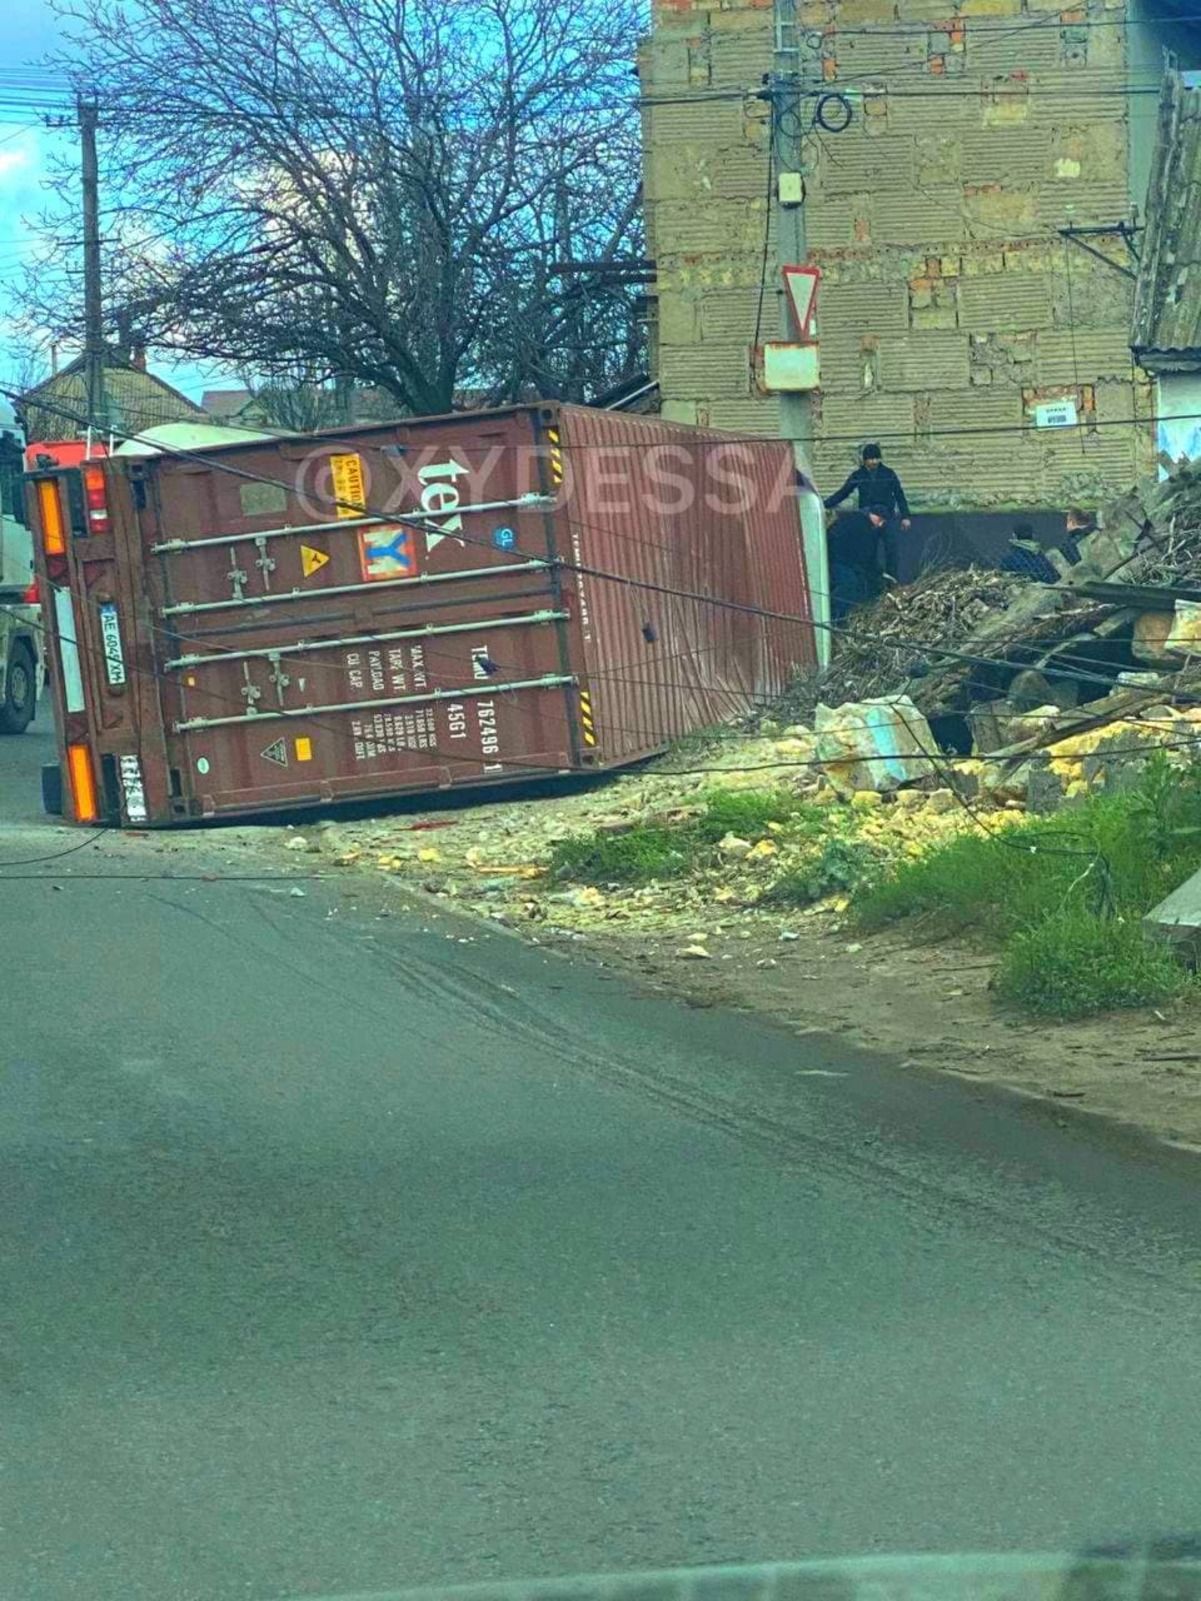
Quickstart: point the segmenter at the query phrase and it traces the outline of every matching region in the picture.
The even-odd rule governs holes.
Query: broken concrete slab
[[[908,697],[899,695],[845,703],[835,707],[819,704],[815,712],[816,751],[827,779],[844,797],[860,790],[892,791],[903,785],[933,775],[938,748],[928,723]]]
[[[1170,945],[1183,962],[1194,968],[1201,966],[1201,869],[1156,906],[1144,919],[1144,927],[1149,935]]]

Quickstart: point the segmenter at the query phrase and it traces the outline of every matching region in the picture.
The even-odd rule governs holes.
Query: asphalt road
[[[592,969],[351,884],[107,877],[200,868],[142,842],[104,843],[53,863],[0,869],[0,1595],[7,1601],[240,1601],[476,1578],[891,1550],[1064,1547],[1201,1525],[1198,1187],[1192,1163],[1060,1117],[769,1029],[739,1015],[681,1008]],[[4,818],[35,816],[35,740],[0,742]],[[71,844],[66,835],[5,827],[0,861],[11,863]]]

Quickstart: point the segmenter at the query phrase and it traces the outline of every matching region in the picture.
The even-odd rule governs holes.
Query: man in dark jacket
[[[833,622],[840,622],[853,607],[873,599],[879,588],[879,567],[878,558],[879,530],[866,512],[851,511],[840,514],[829,530],[827,539]]]
[[[823,502],[828,509],[836,508],[853,493],[857,491],[859,510],[867,515],[881,532],[885,541],[887,572],[898,577],[899,556],[898,521],[900,530],[908,531],[911,525],[910,510],[901,481],[895,471],[883,464],[881,448],[877,442],[863,445],[861,453],[861,465],[852,472],[841,487]]]

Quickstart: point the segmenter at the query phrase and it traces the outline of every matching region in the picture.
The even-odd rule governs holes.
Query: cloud
[[[40,181],[43,174],[47,135],[44,130],[26,127],[0,139],[0,210],[10,211],[38,198],[40,194]]]

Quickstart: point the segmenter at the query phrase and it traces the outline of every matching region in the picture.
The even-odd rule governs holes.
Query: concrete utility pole
[[[804,45],[798,14],[798,0],[772,0],[775,41],[772,83],[772,154],[775,176],[772,201],[776,222],[776,268],[804,264],[806,257],[805,210],[797,191],[803,194],[804,155],[802,146],[806,84]],[[812,430],[810,396],[805,392],[780,391],[781,434],[792,442],[798,465],[808,473]],[[797,338],[786,298],[780,291],[782,281],[777,272],[776,293],[780,337],[787,342]]]
[[[776,295],[779,335],[785,343],[796,340],[800,331],[793,326],[779,268],[804,265],[807,254],[804,199],[805,165],[803,143],[808,90],[806,48],[798,12],[799,0],[773,0],[774,48],[771,88],[771,154],[775,179],[770,202],[776,221]],[[824,512],[817,495],[802,495],[800,505],[802,539],[810,585],[819,666],[829,664],[831,613]],[[813,438],[811,396],[807,390],[778,390],[781,435],[791,443],[798,468],[812,479],[811,448]]]
[[[80,96],[76,102],[80,132],[83,230],[83,240],[86,407],[89,429],[103,429],[107,422],[103,373],[104,355],[100,265],[99,181],[96,137],[98,116],[97,102]]]

